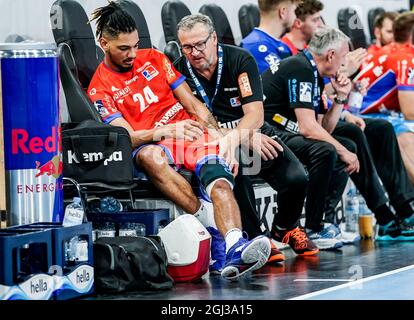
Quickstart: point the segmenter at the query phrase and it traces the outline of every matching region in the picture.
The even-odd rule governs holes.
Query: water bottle
[[[356,188],[352,187],[354,188],[349,189],[349,190],[346,197],[345,208],[345,228],[347,232],[358,232],[358,227],[359,205],[359,199],[357,195]]]
[[[83,223],[84,215],[84,211],[81,203],[81,199],[77,197],[75,197],[74,199],[73,197],[73,202],[67,205],[65,211],[63,222],[63,226],[66,227],[82,224]]]
[[[133,223],[121,223],[120,225],[119,232],[119,236],[124,237],[137,237],[137,231]]]
[[[362,93],[361,95],[362,85],[360,82],[356,82],[353,87],[353,89],[349,95],[348,104],[350,112],[354,114],[359,114],[362,106],[363,98]]]
[[[137,236],[145,236],[146,234],[146,228],[145,224],[141,223],[133,223],[134,227],[136,231]]]
[[[73,237],[69,240],[70,241],[65,242],[65,258],[66,264],[71,265],[81,262],[87,262],[88,260],[88,244],[87,240],[82,239],[77,236]]]
[[[109,196],[101,199],[100,204],[100,208],[102,213],[117,213],[123,210],[123,207],[121,203],[116,199],[113,197]]]
[[[97,237],[98,239],[104,237],[115,237],[116,235],[115,223],[111,222],[104,222],[106,223],[102,223],[97,232]]]

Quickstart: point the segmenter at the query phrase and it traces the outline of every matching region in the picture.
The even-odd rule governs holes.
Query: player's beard
[[[121,73],[130,71],[133,67],[133,63],[131,66],[126,67],[121,65],[115,61],[109,49],[107,52],[109,58],[111,62],[118,70]]]

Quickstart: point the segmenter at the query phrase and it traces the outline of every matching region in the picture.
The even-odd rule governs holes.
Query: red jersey
[[[289,48],[292,54],[292,56],[294,56],[298,54],[300,52],[291,41],[287,36],[287,34],[285,34],[281,39],[281,41],[285,43]],[[307,45],[305,45],[304,49],[308,48],[307,47]]]
[[[365,68],[369,63],[372,59],[376,53],[382,49],[382,47],[379,47],[375,44],[371,44],[367,49],[367,55],[362,64],[361,69],[361,70]]]
[[[117,118],[122,117],[131,125],[134,130],[148,130],[168,124],[191,118],[175,97],[173,91],[185,81],[185,77],[178,72],[163,53],[153,49],[139,49],[131,71],[120,73],[111,69],[102,62],[98,67],[92,79],[88,89],[88,94],[98,111],[104,122],[109,123]]]
[[[369,64],[354,79],[360,81],[367,78],[368,84],[368,89],[367,94],[364,98],[361,113],[379,113],[384,107],[389,110],[400,111],[398,99],[398,91],[414,91],[414,47],[410,44],[403,44],[391,43],[380,50],[373,56]]]

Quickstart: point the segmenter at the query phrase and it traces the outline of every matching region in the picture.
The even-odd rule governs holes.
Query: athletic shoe
[[[268,260],[267,263],[271,263],[280,262],[285,260],[285,256],[283,254],[277,247],[275,243],[270,239],[269,239],[271,247],[270,255]]]
[[[377,234],[375,240],[380,241],[410,241],[414,240],[414,229],[403,221],[399,224],[395,219],[389,223],[385,225],[378,225]]]
[[[224,278],[230,280],[235,280],[251,272],[260,268],[265,265],[270,255],[271,248],[270,243],[268,238],[264,236],[259,236],[249,241],[241,236],[240,240],[230,248],[226,255],[226,260],[221,275]]]
[[[335,238],[342,242],[344,245],[349,244],[353,244],[356,242],[360,241],[361,237],[358,233],[344,231],[337,225],[330,223],[325,223],[325,228],[329,229],[327,230],[332,230],[335,234]]]
[[[279,230],[278,228],[274,227],[271,232],[272,237],[277,241],[280,241],[284,243],[289,244],[295,253],[299,255],[313,255],[318,253],[319,251],[318,247],[310,240],[306,234],[303,229],[297,227],[293,229],[289,230]]]
[[[206,227],[211,236],[211,258],[210,263],[209,270],[211,274],[221,274],[224,264],[226,256],[226,244],[224,239],[220,232],[216,229],[212,227]]]
[[[325,228],[319,232],[311,231],[307,232],[308,237],[318,248],[322,250],[337,249],[343,246],[343,243],[335,237],[336,233],[332,230],[327,229],[329,228]]]

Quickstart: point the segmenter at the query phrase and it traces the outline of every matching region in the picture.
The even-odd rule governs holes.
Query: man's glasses
[[[201,41],[194,45],[185,45],[181,46],[181,49],[184,54],[191,54],[193,50],[194,49],[195,49],[200,52],[206,49],[206,44],[207,42],[210,38],[212,34],[211,32],[204,41]]]

